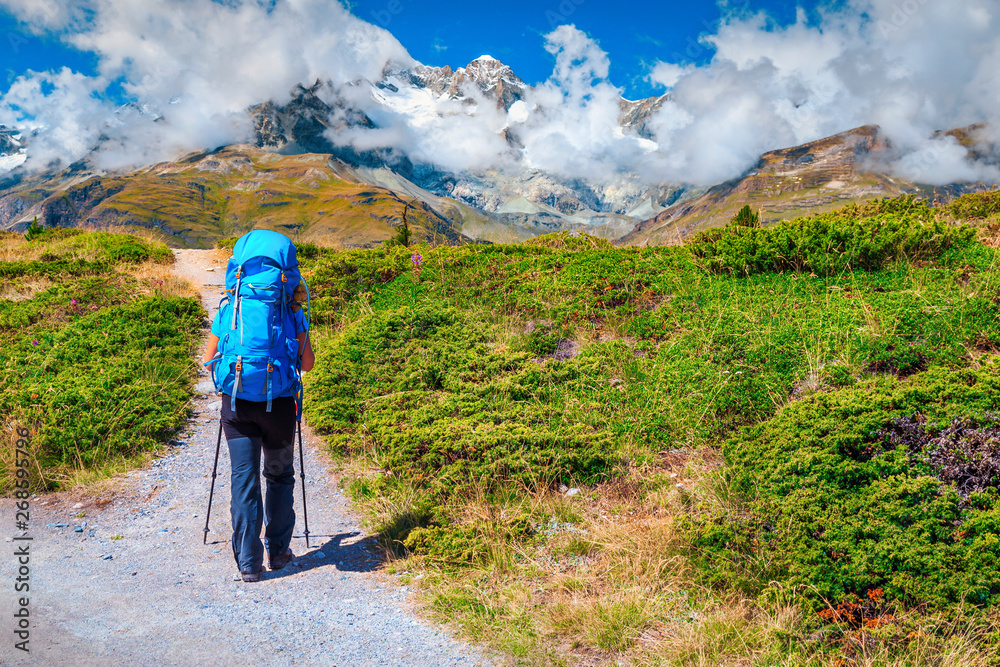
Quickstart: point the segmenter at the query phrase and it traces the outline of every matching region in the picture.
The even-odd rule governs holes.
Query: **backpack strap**
[[[242,264],[237,269],[237,278],[235,287],[233,291],[233,315],[231,325],[231,330],[236,330],[236,325],[237,313],[239,309],[240,305],[239,291],[240,291],[242,272]],[[241,345],[242,343],[242,335],[241,337]]]
[[[238,356],[235,368],[235,376],[231,400],[231,408],[234,413],[236,412],[236,397],[238,392],[242,390],[242,355]]]
[[[303,412],[304,390],[304,385],[302,381],[301,362],[301,357],[296,354],[296,361],[295,365],[298,391],[296,395],[297,409],[297,419],[301,421]],[[304,318],[306,329],[306,339],[308,343],[311,326],[311,299],[308,284],[303,276],[300,283],[305,287],[307,300],[306,305],[306,314]]]
[[[239,296],[237,302],[237,310],[239,310],[240,332],[240,345],[244,345],[244,319],[242,313],[242,296]]]
[[[268,361],[266,381],[267,401],[266,412],[271,412],[273,387],[272,382],[273,365],[270,357]]]
[[[220,391],[220,384],[218,378],[217,370],[219,366],[219,362],[221,362],[223,357],[219,352],[217,355],[207,362],[203,363],[204,367],[208,368],[214,386],[217,392]]]

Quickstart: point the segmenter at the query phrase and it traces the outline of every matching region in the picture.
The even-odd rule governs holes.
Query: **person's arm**
[[[220,338],[216,335],[210,333],[207,347],[203,361],[206,364],[216,356],[218,352],[218,345]]]
[[[315,359],[310,340],[307,332],[302,332],[297,335],[297,339],[299,344],[299,355],[301,360],[300,371],[310,371],[313,367]]]

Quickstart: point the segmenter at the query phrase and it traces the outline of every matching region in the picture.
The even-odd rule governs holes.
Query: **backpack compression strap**
[[[268,361],[266,381],[267,401],[266,412],[270,412],[272,405],[272,395],[273,391],[272,378],[273,367],[271,357]]]
[[[236,397],[238,392],[242,390],[242,356],[237,356],[237,360],[235,368],[235,376],[231,400],[231,409],[235,414],[236,408]]]
[[[233,291],[233,297],[231,301],[233,305],[233,313],[231,325],[231,330],[235,330],[236,326],[237,316],[240,310],[241,302],[240,291],[242,272],[242,265],[240,265],[237,270],[237,278],[235,287]],[[241,335],[240,342],[243,343],[242,317],[240,318],[241,326]]]

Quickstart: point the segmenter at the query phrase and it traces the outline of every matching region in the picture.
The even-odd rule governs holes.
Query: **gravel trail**
[[[266,571],[260,583],[239,582],[229,542],[229,459],[223,437],[207,546],[202,543],[220,402],[205,374],[193,405],[195,416],[162,458],[81,495],[68,492],[31,498],[29,541],[16,540],[14,500],[0,499],[0,519],[5,546],[0,557],[0,664],[77,665],[368,665],[491,665],[484,652],[451,638],[444,629],[414,616],[406,587],[382,571],[373,538],[366,533],[334,479],[314,437],[304,428],[306,483],[311,549],[304,543],[298,470],[295,491],[296,535],[291,543],[298,561],[277,572]],[[224,256],[216,251],[176,250],[174,272],[203,287],[202,301],[213,315],[225,270]],[[26,594],[30,601],[30,656],[15,649],[17,599]],[[19,565],[13,551],[30,544],[30,593],[14,592]]]

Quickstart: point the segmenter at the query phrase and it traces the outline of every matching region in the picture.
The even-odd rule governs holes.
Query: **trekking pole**
[[[301,420],[301,414],[297,422],[298,428],[299,449],[300,457],[300,475],[302,491],[302,498],[304,522],[305,527],[304,532],[307,548],[309,548],[309,536],[310,532],[308,528],[308,518],[306,502],[305,487],[304,459],[303,452]]]
[[[222,431],[223,429],[220,415],[220,420],[217,441],[217,446],[215,454],[215,459],[213,467],[208,510],[206,516],[206,522],[203,531],[203,544],[207,544],[207,535],[209,531],[209,522],[212,503],[214,492],[214,486],[217,474],[217,468],[221,444]]]

